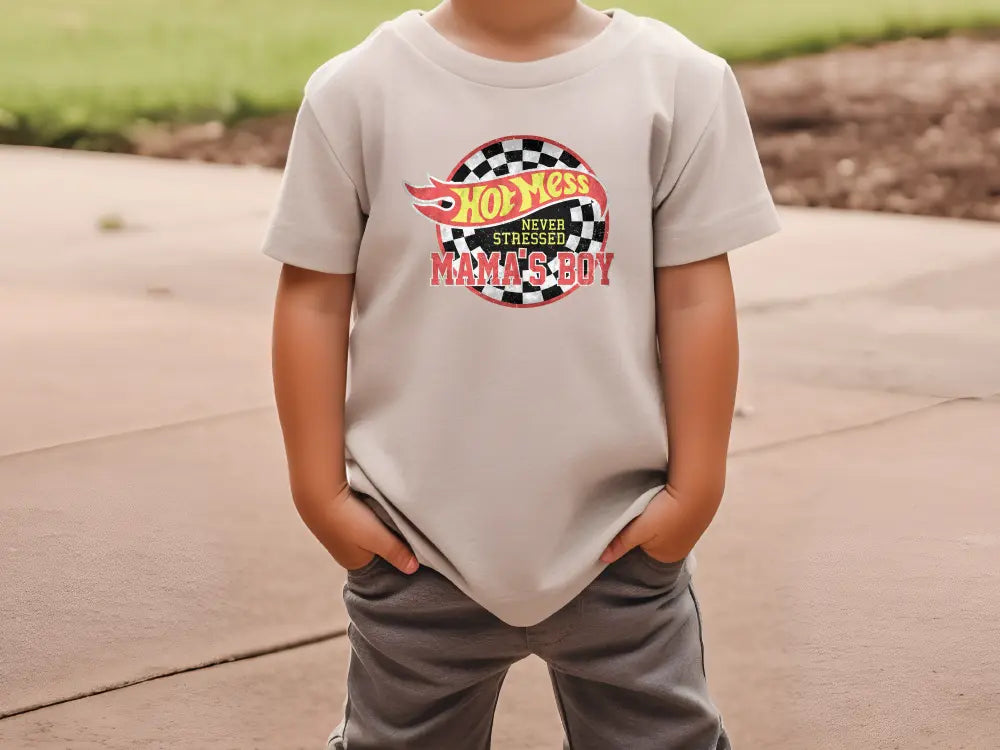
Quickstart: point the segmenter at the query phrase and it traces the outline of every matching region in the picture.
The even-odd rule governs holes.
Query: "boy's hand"
[[[739,352],[735,298],[727,254],[721,253],[696,262],[656,267],[655,288],[657,319],[657,337],[668,441],[666,486],[650,502],[645,510],[621,531],[600,556],[601,561],[612,562],[638,545],[653,558],[665,562],[676,562],[688,555],[713,519],[722,498],[725,482],[727,457],[738,373]]]
[[[321,520],[313,524],[311,529],[338,563],[347,570],[363,567],[377,554],[404,573],[414,573],[419,566],[415,556],[407,545],[379,519],[365,503],[356,497],[349,487],[345,487],[330,503]]]
[[[275,305],[272,350],[275,397],[284,438],[293,500],[305,524],[340,565],[349,569],[363,567],[377,554],[405,573],[415,572],[419,566],[410,548],[350,491],[344,462],[333,458],[345,456],[343,420],[345,403],[349,335],[354,284],[354,274],[331,274],[285,264],[282,268]]]
[[[602,561],[612,563],[637,545],[656,560],[669,563],[681,560],[689,554],[708,525],[701,520],[704,516],[697,507],[687,504],[676,495],[676,491],[669,486],[652,498],[644,511],[625,526],[606,548],[600,557]]]

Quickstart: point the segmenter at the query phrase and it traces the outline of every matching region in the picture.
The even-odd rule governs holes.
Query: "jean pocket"
[[[674,562],[665,562],[657,559],[638,546],[633,548],[618,561],[622,566],[618,574],[623,579],[636,585],[641,589],[675,593],[686,585],[690,573],[688,561],[690,556]]]
[[[654,557],[641,546],[635,546],[634,550],[643,563],[657,570],[672,571],[676,571],[682,568],[687,558],[686,557],[676,561],[670,562],[662,561]]]
[[[380,555],[374,554],[371,560],[357,568],[345,568],[348,578],[356,578],[367,574],[377,569],[384,560]]]
[[[687,559],[671,563],[658,560],[639,547],[634,547],[606,567],[588,587],[585,591],[584,608],[596,628],[611,627],[602,615],[608,612],[615,612],[615,619],[622,628],[627,627],[625,619],[639,628],[638,620],[648,617],[648,607],[656,606],[677,596],[685,587],[689,579]]]

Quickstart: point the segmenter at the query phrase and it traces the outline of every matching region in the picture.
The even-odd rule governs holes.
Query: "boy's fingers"
[[[601,561],[610,563],[620,558],[631,549],[647,539],[649,534],[645,534],[641,515],[628,523],[609,544],[600,557]]]
[[[385,533],[381,535],[377,543],[373,546],[372,551],[384,559],[392,566],[398,568],[405,573],[415,573],[418,567],[417,558],[403,542],[397,536],[387,529],[382,529]]]
[[[611,563],[621,557],[627,550],[624,546],[619,534],[613,539],[601,554],[600,559],[602,562]]]
[[[380,556],[404,573],[414,573],[419,566],[415,556],[406,544],[393,532],[369,509],[361,504],[365,511],[362,515],[360,525],[363,530],[359,535],[359,543],[371,551]]]

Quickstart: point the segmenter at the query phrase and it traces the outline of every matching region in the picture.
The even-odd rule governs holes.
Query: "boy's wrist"
[[[668,492],[672,497],[685,504],[699,506],[717,506],[721,500],[724,491],[726,470],[724,464],[721,469],[708,471],[683,471],[671,465],[669,469],[664,491]]]

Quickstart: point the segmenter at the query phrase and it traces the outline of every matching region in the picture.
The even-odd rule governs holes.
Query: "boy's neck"
[[[583,8],[576,0],[502,0],[445,0],[436,9],[443,13],[450,11],[456,22],[469,26],[475,26],[492,35],[523,39],[546,34],[563,27]]]
[[[514,59],[529,59],[558,53],[574,46],[597,34],[610,20],[607,15],[591,8],[576,0],[444,0],[425,14],[426,20],[438,31],[459,45],[488,56],[501,56]]]

